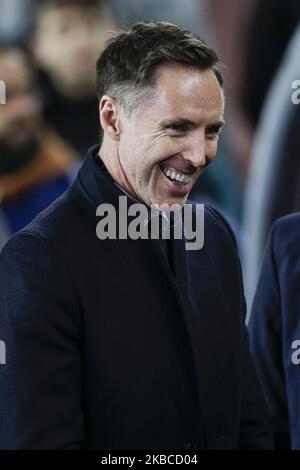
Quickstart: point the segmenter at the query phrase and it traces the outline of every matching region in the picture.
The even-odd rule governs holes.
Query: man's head
[[[33,44],[33,48],[37,62],[46,71],[55,87],[62,95],[75,99],[95,95],[95,75],[94,64],[108,37],[108,30],[114,27],[114,22],[99,0],[40,0],[37,7],[36,30]]]
[[[36,92],[34,70],[26,55],[21,49],[4,47],[0,48],[0,64],[1,78],[4,82],[6,86],[6,103],[0,105],[0,176],[9,172],[16,171],[33,159],[36,153],[38,137],[42,124],[41,101],[39,96]]]
[[[0,62],[1,78],[4,82],[6,86],[6,104],[0,105],[0,142],[8,147],[12,149],[25,146],[30,143],[34,139],[40,124],[41,116],[41,105],[40,100],[35,91],[35,81],[34,72],[24,52],[20,49],[0,48]]]
[[[113,38],[99,58],[97,64],[97,87],[101,125],[103,130],[103,139],[100,155],[114,179],[125,189],[133,195],[147,204],[184,204],[195,181],[216,154],[218,135],[223,123],[224,102],[222,88],[222,79],[218,64],[217,55],[197,36],[181,27],[162,22],[147,23],[137,22],[129,32],[124,32]]]

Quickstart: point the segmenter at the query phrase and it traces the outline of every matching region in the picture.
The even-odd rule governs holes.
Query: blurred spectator
[[[41,105],[35,86],[34,74],[24,53],[17,49],[1,48],[0,53],[0,68],[1,78],[6,84],[6,105],[1,105],[0,112],[0,199],[4,216],[11,234],[27,224],[36,214],[47,206],[69,186],[70,178],[69,174],[73,169],[76,158],[74,153],[54,132],[44,125],[41,115]]]
[[[33,51],[37,62],[41,69],[41,84],[45,99],[45,110],[47,119],[60,135],[76,149],[82,156],[88,148],[99,140],[98,107],[95,92],[95,63],[107,40],[110,30],[114,29],[114,23],[104,3],[97,0],[43,0],[37,4],[36,30],[33,42]]]

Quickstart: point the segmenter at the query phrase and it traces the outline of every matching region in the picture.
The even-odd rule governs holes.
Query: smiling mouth
[[[163,168],[165,169],[161,169],[161,170],[166,177],[168,179],[173,183],[177,184],[178,185],[183,186],[187,184],[191,181],[193,175],[191,174],[180,172],[179,171],[172,168]]]

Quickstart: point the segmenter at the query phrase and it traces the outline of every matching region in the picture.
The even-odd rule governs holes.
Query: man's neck
[[[106,170],[110,175],[116,186],[122,191],[133,201],[139,203],[143,203],[144,205],[144,202],[138,199],[137,195],[130,192],[127,187],[126,189],[124,186],[121,182],[121,178],[118,178],[117,173],[114,169],[110,164],[111,156],[110,158],[106,158],[107,152],[106,153],[104,149],[102,144],[101,146],[98,153],[98,157],[102,162],[106,169]]]

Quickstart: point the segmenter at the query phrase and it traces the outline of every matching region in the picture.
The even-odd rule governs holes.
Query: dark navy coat
[[[205,240],[203,250],[185,252],[183,241],[177,240],[175,262],[179,275],[176,279],[157,240],[100,240],[96,235],[96,208],[101,202],[111,203],[117,208],[118,197],[123,194],[97,162],[98,147],[93,147],[89,152],[71,188],[7,243],[0,256],[0,339],[6,343],[6,365],[0,365],[0,448],[17,449],[27,448],[162,449],[207,448],[211,449],[264,448],[270,445],[266,424],[265,406],[248,349],[247,333],[244,327],[245,306],[239,261],[234,237],[228,225],[214,209],[207,207],[205,211]]]
[[[273,226],[269,235],[260,277],[254,301],[249,325],[250,329],[251,347],[267,402],[270,408],[276,447],[281,448],[288,448],[290,444],[293,449],[300,449],[300,286],[300,212],[280,218]]]

